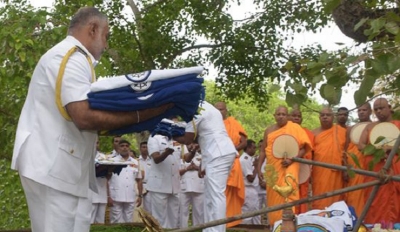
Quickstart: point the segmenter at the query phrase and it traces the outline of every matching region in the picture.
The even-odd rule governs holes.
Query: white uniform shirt
[[[182,152],[181,145],[180,145],[172,140],[168,140],[167,136],[158,135],[150,136],[148,140],[148,149],[150,157],[155,152],[163,153],[167,147],[172,148],[175,150],[172,154],[168,156],[165,160],[157,164],[155,163],[153,157],[151,160],[151,166],[149,174],[147,179],[146,186],[147,190],[149,191],[161,193],[180,193],[180,174],[179,176],[180,159]],[[187,149],[184,145],[184,153],[187,153]]]
[[[139,163],[140,169],[144,171],[143,188],[146,189],[147,189],[146,186],[148,185],[146,185],[149,173],[150,173],[151,167],[151,157],[148,155],[146,159],[143,158],[141,154],[139,157]]]
[[[220,111],[213,106],[209,102],[203,101],[199,106],[204,109],[197,115],[194,119],[195,128],[191,122],[187,123],[186,130],[188,132],[198,133],[197,134],[199,145],[201,149],[202,155],[202,170],[205,166],[210,161],[217,157],[231,154],[237,152],[233,143],[227,133]]]
[[[71,48],[79,46],[83,52],[76,52],[71,55],[67,63],[61,86],[61,102],[63,107],[72,102],[86,100],[90,89],[92,79],[91,66],[86,57],[85,53],[95,62],[93,57],[78,40],[71,36],[66,38],[48,51],[42,56],[35,69],[30,83],[27,97],[21,113],[17,129],[12,162],[12,168],[19,171],[20,175],[57,190],[81,197],[87,197],[89,187],[96,192],[94,161],[96,151],[97,131],[79,130],[74,123],[63,118],[57,107],[55,99],[55,89],[56,81],[62,59]]]
[[[136,179],[142,178],[141,173],[138,168],[138,161],[130,157],[125,161],[133,162],[134,164],[123,168],[119,175],[114,173],[113,174],[109,181],[110,194],[111,198],[115,201],[122,202],[134,202],[136,199]],[[119,155],[113,159],[119,160],[124,159]]]
[[[186,171],[181,177],[181,188],[182,192],[188,192],[203,193],[204,191],[204,178],[199,178],[198,175],[198,171],[196,170],[189,170],[191,171]],[[201,154],[198,153],[197,152],[192,161],[198,167],[201,163]],[[188,163],[181,159],[181,165],[182,169],[183,169],[187,167],[192,163]]]
[[[243,176],[246,188],[248,186],[254,186],[254,187],[259,185],[259,181],[257,177],[255,178],[253,182],[250,182],[247,178],[248,175],[252,175],[255,167],[253,165],[255,158],[249,155],[246,152],[242,152],[244,153],[240,156],[240,162],[242,169]]]

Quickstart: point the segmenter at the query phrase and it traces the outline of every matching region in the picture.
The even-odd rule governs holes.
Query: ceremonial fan
[[[358,145],[360,138],[362,133],[365,128],[370,122],[361,122],[356,124],[352,127],[352,128],[350,132],[350,139],[354,144]]]
[[[285,134],[278,136],[274,141],[272,146],[272,150],[273,156],[279,159],[283,159],[292,158],[297,156],[299,152],[299,145],[296,139],[292,136],[287,134]],[[301,163],[300,166],[299,170],[298,183],[300,184],[305,183],[308,179],[310,175],[311,171],[310,165]]]
[[[376,124],[373,128],[370,133],[369,139],[371,144],[378,148],[382,148],[384,146],[394,146],[394,144],[396,140],[399,136],[400,135],[400,131],[397,127],[397,126],[392,123],[388,122],[381,122],[383,123]],[[383,137],[385,138],[378,142],[376,142],[379,137]]]

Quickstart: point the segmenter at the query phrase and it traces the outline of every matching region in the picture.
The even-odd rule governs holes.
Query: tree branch
[[[167,61],[162,64],[162,68],[167,68],[172,61],[178,56],[188,51],[196,49],[207,48],[216,48],[226,46],[232,46],[232,44],[230,43],[222,43],[220,44],[199,44],[186,47],[178,51],[177,51],[173,54],[171,56]]]
[[[167,2],[168,2],[170,5],[172,1],[170,0],[159,0],[159,1],[152,3],[154,4],[149,5],[143,9],[143,12],[146,12],[157,6]]]

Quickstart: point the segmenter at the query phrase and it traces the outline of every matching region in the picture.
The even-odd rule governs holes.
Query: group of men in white
[[[131,163],[125,167],[118,173],[108,173],[108,177],[104,176],[96,177],[99,190],[99,194],[93,193],[92,223],[105,223],[106,206],[108,203],[110,223],[127,223],[141,220],[134,215],[135,208],[142,207],[154,217],[163,228],[184,228],[189,226],[190,208],[192,217],[191,222],[192,226],[204,223],[204,179],[199,177],[202,156],[199,150],[193,151],[190,146],[183,145],[163,135],[149,136],[148,141],[140,143],[140,155],[138,159],[129,156],[130,143],[119,136],[113,136],[114,151],[108,155],[98,152],[95,160],[106,160],[125,161]],[[242,209],[243,213],[260,209],[266,205],[266,194],[265,187],[259,186],[256,168],[257,160],[254,156],[258,148],[257,144],[252,140],[248,140],[246,148],[240,158],[245,186],[246,198]],[[243,219],[242,224],[261,224],[261,216]],[[195,153],[191,162],[185,162],[184,155],[191,152]]]

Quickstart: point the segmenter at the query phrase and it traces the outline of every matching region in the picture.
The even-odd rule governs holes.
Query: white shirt
[[[107,179],[104,177],[96,177],[96,183],[98,191],[98,193],[96,193],[94,192],[92,196],[92,203],[107,203]],[[97,152],[95,159],[98,160],[104,159],[108,156],[100,152]]]
[[[147,179],[146,186],[147,190],[149,191],[161,193],[167,193],[171,194],[180,192],[180,174],[179,176],[180,159],[182,152],[187,153],[187,149],[185,145],[183,152],[181,147],[178,143],[168,139],[166,136],[158,135],[150,136],[148,140],[148,147],[149,155],[152,156],[155,152],[163,153],[167,147],[172,148],[175,150],[172,154],[168,156],[165,160],[157,164],[155,163],[153,157],[151,160],[151,165],[150,172]]]
[[[196,170],[189,170],[191,171],[186,171],[181,177],[181,188],[182,192],[190,192],[203,193],[204,191],[204,178],[199,178],[198,175],[198,171]],[[198,153],[197,152],[192,161],[196,166],[200,166],[201,162],[201,154]],[[192,164],[188,163],[181,159],[181,168],[183,169]]]
[[[54,189],[80,197],[87,197],[89,187],[96,192],[94,162],[96,150],[97,131],[79,130],[74,123],[63,118],[57,107],[55,99],[56,80],[62,59],[71,48],[78,46],[94,61],[93,57],[78,40],[71,36],[67,36],[64,40],[57,44],[43,55],[35,68],[29,87],[28,94],[19,119],[13,153],[12,168],[19,171],[19,174]],[[69,103],[86,100],[90,89],[92,79],[91,66],[83,52],[75,52],[70,57],[66,66],[61,88],[61,102],[64,107]]]
[[[146,185],[149,173],[150,173],[151,167],[151,156],[150,158],[149,154],[145,160],[141,154],[139,157],[139,164],[141,168],[144,172],[143,187],[144,189],[148,189],[145,187],[148,185]]]
[[[196,115],[194,119],[195,126],[194,128],[193,123],[189,122],[186,127],[186,132],[191,132],[195,133],[197,131],[198,142],[201,149],[202,155],[202,168],[209,162],[215,158],[221,156],[228,155],[233,153],[237,153],[234,145],[227,133],[220,111],[204,100],[199,107],[203,108],[198,115]]]
[[[133,162],[134,164],[123,168],[119,174],[120,175],[113,173],[109,181],[110,194],[111,198],[115,201],[122,202],[134,202],[136,199],[136,179],[142,178],[141,173],[138,168],[138,161],[130,157],[125,161]],[[125,160],[119,155],[113,159],[117,160]]]
[[[241,158],[239,158],[242,169],[243,176],[246,188],[248,186],[254,186],[254,187],[259,185],[259,181],[257,175],[252,183],[247,178],[248,175],[253,175],[253,171],[255,167],[253,165],[255,158],[249,155],[245,152],[239,157]]]

